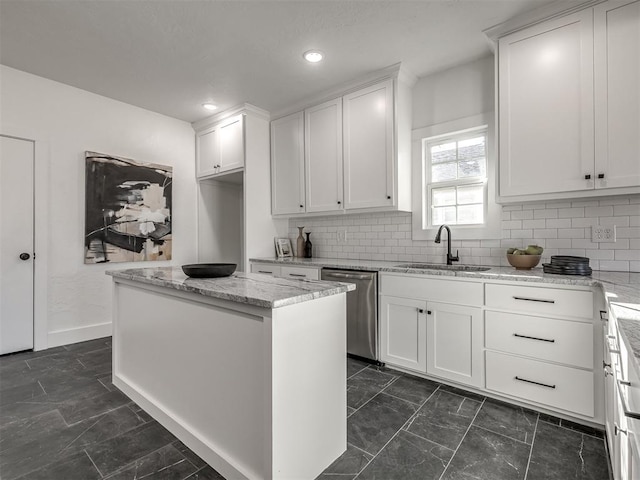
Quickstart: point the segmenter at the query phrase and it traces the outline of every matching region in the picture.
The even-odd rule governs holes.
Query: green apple
[[[518,249],[516,248],[510,248],[507,250],[507,254],[512,254]]]
[[[541,255],[544,249],[541,247],[537,245],[529,245],[525,250],[526,254],[531,255]]]

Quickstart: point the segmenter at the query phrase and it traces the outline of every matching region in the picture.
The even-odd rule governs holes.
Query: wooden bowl
[[[225,263],[205,263],[201,264],[197,264],[183,265],[182,268],[183,272],[188,276],[194,278],[214,278],[230,276],[237,268],[237,264]]]
[[[541,259],[541,255],[519,255],[507,254],[507,259],[510,265],[514,267],[518,270],[529,270],[534,267],[537,266]]]

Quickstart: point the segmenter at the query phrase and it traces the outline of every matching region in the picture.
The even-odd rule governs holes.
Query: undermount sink
[[[487,271],[491,269],[490,267],[475,266],[465,265],[451,265],[437,264],[415,263],[411,263],[407,264],[401,264],[394,266],[399,268],[416,269],[442,270],[459,271],[463,271],[476,272]]]

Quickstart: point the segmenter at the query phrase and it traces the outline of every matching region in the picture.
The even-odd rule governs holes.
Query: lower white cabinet
[[[320,280],[320,267],[291,266],[287,265],[277,265],[269,263],[251,262],[251,272],[254,273],[268,274],[277,277],[295,279]]]
[[[463,384],[482,388],[484,372],[482,355],[483,349],[483,335],[482,312],[481,308],[433,302],[427,302],[427,373]]]
[[[426,301],[388,296],[381,296],[380,301],[380,351],[381,361],[393,365],[425,373],[427,369],[427,344],[426,339],[427,323],[426,314],[427,308]]]

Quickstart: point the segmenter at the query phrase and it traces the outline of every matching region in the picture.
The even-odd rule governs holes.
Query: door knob
[[[19,258],[24,261],[28,260],[30,258],[30,254],[25,252],[24,252],[19,255]]]

